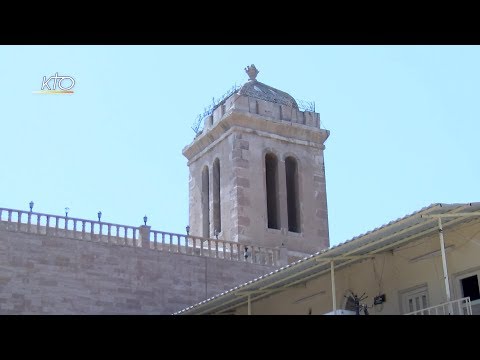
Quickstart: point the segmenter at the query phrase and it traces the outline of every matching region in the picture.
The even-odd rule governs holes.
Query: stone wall
[[[60,237],[47,234],[33,234],[17,231],[8,230],[8,222],[0,222],[0,314],[170,314],[273,270],[272,266],[176,253],[172,253],[139,247],[115,245],[98,241],[90,241]]]

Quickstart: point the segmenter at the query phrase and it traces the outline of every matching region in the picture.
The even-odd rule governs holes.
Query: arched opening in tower
[[[220,162],[218,158],[213,162],[213,210],[214,232],[221,233],[221,208],[220,185]]]
[[[285,159],[286,181],[287,198],[288,218],[288,231],[299,233],[300,232],[300,214],[299,197],[298,174],[298,167],[296,159],[292,157],[288,157]]]
[[[202,191],[201,195],[202,211],[202,237],[210,237],[209,231],[209,227],[210,223],[209,214],[210,209],[209,208],[209,171],[208,166],[204,166],[202,173]]]
[[[278,159],[274,154],[268,153],[265,157],[266,182],[267,204],[267,214],[268,228],[276,229],[280,229],[280,221],[278,207],[279,198],[278,191]]]

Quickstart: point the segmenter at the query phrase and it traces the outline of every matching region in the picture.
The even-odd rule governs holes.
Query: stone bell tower
[[[246,68],[249,79],[240,89],[216,105],[211,115],[205,117],[203,130],[182,152],[188,160],[189,172],[189,216],[190,234],[198,236],[213,237],[217,234],[219,239],[270,247],[285,245],[291,259],[313,253],[329,246],[327,206],[324,160],[324,143],[330,132],[320,128],[319,113],[300,110],[294,98],[288,94],[255,80],[259,71],[252,65]]]

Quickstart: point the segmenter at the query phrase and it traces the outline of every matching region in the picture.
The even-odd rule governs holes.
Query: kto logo
[[[43,78],[41,91],[36,91],[33,93],[48,94],[71,94],[75,92],[71,89],[75,86],[75,81],[73,77],[69,76],[59,76],[57,72],[55,75],[47,79],[45,75]]]

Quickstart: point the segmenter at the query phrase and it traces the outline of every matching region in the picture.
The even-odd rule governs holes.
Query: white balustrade
[[[139,228],[136,227],[69,217],[3,208],[0,208],[0,223],[3,229],[9,231],[16,231],[69,238],[79,240],[101,242],[123,246],[136,247],[143,246],[139,237]],[[150,241],[153,241],[153,250],[186,254],[196,256],[201,256],[233,261],[245,262],[275,266],[279,261],[279,249],[262,247],[242,244],[237,242],[172,233],[150,230]]]

